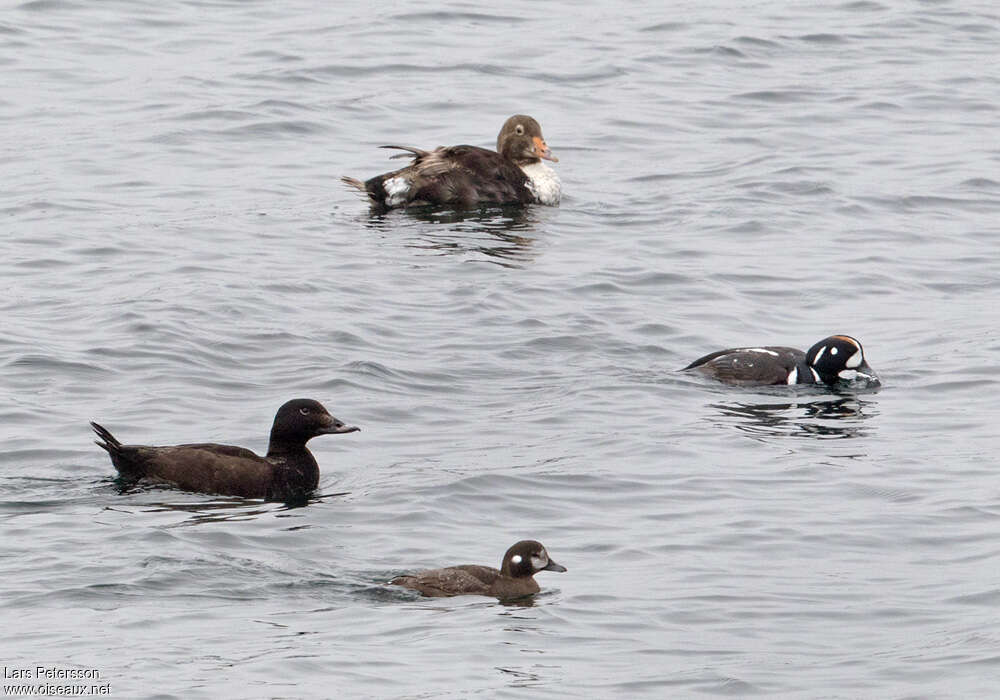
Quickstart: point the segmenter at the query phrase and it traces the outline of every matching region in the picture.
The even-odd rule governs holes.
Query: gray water
[[[654,3],[367,4],[39,0],[6,4],[0,16],[1,237],[0,432],[0,657],[5,668],[95,669],[116,698],[259,698],[986,697],[1000,683],[1000,487],[997,475],[1000,162],[1000,15],[992,2]],[[303,508],[151,488],[122,491],[86,423],[97,419],[128,443],[219,441],[263,451],[275,408],[296,395],[315,398],[363,432],[312,441],[323,473],[317,498]],[[566,193],[561,207],[372,216],[339,176],[369,177],[396,165],[378,145],[492,144],[504,118],[522,111],[539,119]],[[885,386],[876,394],[733,390],[679,376],[675,370],[712,349],[769,343],[805,347],[834,332],[858,336]],[[498,564],[504,550],[519,538],[539,538],[568,572],[538,574],[542,592],[527,606],[474,597],[424,600],[382,584],[401,571],[463,563]]]

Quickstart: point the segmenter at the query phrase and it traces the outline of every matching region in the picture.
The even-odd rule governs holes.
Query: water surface
[[[2,215],[0,477],[2,655],[5,667],[97,668],[117,697],[197,698],[418,697],[988,697],[1000,681],[997,623],[1000,503],[996,474],[997,435],[1000,154],[997,147],[1000,17],[991,3],[949,2],[590,4],[551,3],[325,6],[302,2],[95,3],[40,0],[10,5],[0,20]],[[163,444],[215,440],[263,451],[274,410],[293,396],[313,396],[363,432],[313,441],[322,470],[320,493],[305,509],[156,489],[121,491],[86,422],[97,419],[125,441]],[[492,144],[504,118],[522,111],[540,120],[566,190],[561,208],[370,214],[339,176],[368,177],[395,165],[377,145]],[[732,390],[681,377],[674,370],[713,349],[750,344],[810,345],[833,332],[859,337],[885,388],[866,395]],[[543,591],[526,607],[474,597],[424,601],[381,584],[401,571],[459,563],[498,564],[504,549],[525,536],[542,540],[568,573],[538,575]]]

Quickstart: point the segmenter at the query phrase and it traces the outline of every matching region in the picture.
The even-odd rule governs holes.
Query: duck
[[[462,565],[423,571],[394,578],[388,583],[417,591],[427,597],[447,597],[463,595],[477,595],[497,598],[503,600],[522,598],[540,592],[540,587],[533,577],[539,571],[567,572],[567,568],[550,559],[545,547],[536,540],[522,540],[511,546],[504,555],[499,569],[483,565]]]
[[[310,399],[293,399],[283,404],[277,411],[271,430],[267,454],[263,458],[247,448],[212,443],[186,444],[170,446],[127,445],[121,443],[108,429],[93,421],[90,425],[99,438],[94,442],[108,453],[122,480],[127,483],[142,481],[171,485],[186,491],[288,502],[304,500],[318,486],[319,466],[305,443],[318,435],[351,433],[361,429],[334,418],[320,402]]]
[[[539,123],[530,116],[518,114],[507,119],[498,134],[496,151],[470,145],[442,146],[430,151],[404,146],[388,145],[381,148],[405,151],[390,158],[412,157],[412,162],[405,167],[363,181],[349,177],[341,178],[342,182],[364,194],[375,211],[384,212],[392,209],[423,206],[447,206],[458,209],[469,209],[486,206],[538,204],[553,206],[558,205],[561,198],[561,183],[556,172],[541,161],[559,162],[545,142]]]
[[[794,385],[800,384],[849,385],[865,387],[877,387],[881,385],[878,376],[868,364],[861,344],[856,338],[846,335],[833,335],[817,342],[805,352],[791,347],[773,346],[742,347],[717,351],[697,359],[681,370],[697,372],[726,384],[740,386]]]

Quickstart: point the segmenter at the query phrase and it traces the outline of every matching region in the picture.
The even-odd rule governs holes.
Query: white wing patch
[[[390,207],[405,204],[407,195],[410,189],[410,182],[401,176],[397,176],[384,181],[383,185],[387,195],[385,204]]]
[[[777,357],[780,353],[764,348],[747,348],[742,351],[747,352],[762,353]]]
[[[555,171],[540,161],[520,167],[528,178],[526,185],[530,191],[541,204],[551,206],[559,205],[561,197],[561,182]]]

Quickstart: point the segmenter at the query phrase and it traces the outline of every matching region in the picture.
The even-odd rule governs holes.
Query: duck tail
[[[352,177],[344,176],[340,178],[343,183],[359,191],[367,197],[368,193],[364,182]]]
[[[122,445],[106,428],[95,422],[91,421],[90,425],[101,441],[95,440],[95,444],[113,455],[119,453]]]

